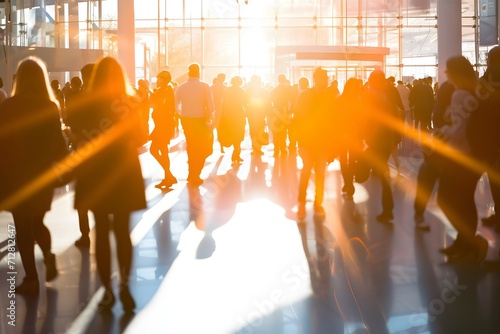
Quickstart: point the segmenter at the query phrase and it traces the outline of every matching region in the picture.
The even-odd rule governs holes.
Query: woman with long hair
[[[87,138],[78,143],[75,154],[81,161],[76,174],[75,197],[75,207],[80,210],[90,210],[94,213],[96,233],[96,257],[98,272],[105,291],[103,298],[98,306],[101,311],[109,311],[115,303],[115,298],[111,284],[111,255],[109,235],[110,229],[114,232],[116,243],[120,277],[121,278],[119,296],[125,311],[130,313],[136,306],[129,290],[129,277],[132,259],[132,247],[129,231],[130,215],[133,211],[142,209],[146,207],[144,184],[137,149],[140,145],[141,129],[137,125],[139,121],[138,103],[132,99],[122,66],[114,58],[104,57],[96,64],[91,77],[88,93],[89,100],[80,119],[79,132],[88,134]]]
[[[21,257],[26,276],[22,283],[16,287],[16,293],[31,295],[39,293],[39,282],[35,262],[34,246],[36,242],[43,251],[47,283],[57,276],[55,256],[51,251],[51,235],[43,220],[45,213],[50,210],[54,189],[57,185],[58,177],[56,165],[66,154],[66,144],[62,132],[58,103],[50,86],[45,65],[39,58],[30,57],[21,61],[16,72],[12,96],[4,101],[0,108],[0,189],[0,210],[6,210],[12,213],[16,230],[16,245]]]

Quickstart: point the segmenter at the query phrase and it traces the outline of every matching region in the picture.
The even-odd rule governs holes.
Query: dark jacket
[[[127,97],[120,97],[115,99],[109,98],[91,102],[86,106],[85,117],[79,119],[85,122],[78,127],[87,139],[86,144],[82,143],[75,152],[75,160],[79,161],[76,174],[75,197],[75,208],[109,213],[126,212],[142,209],[146,207],[144,184],[137,149],[140,144],[140,129],[137,125],[139,118],[136,102]]]
[[[21,210],[28,210],[38,213],[43,213],[50,210],[54,189],[57,185],[60,177],[58,161],[66,155],[66,144],[62,132],[58,106],[52,101],[36,96],[14,96],[4,101],[0,108],[0,203],[5,203],[4,201],[16,194],[25,187],[30,187],[26,194],[13,204],[8,206],[2,205],[2,209],[10,211]]]

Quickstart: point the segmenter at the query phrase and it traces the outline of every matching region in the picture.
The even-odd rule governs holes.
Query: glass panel
[[[267,66],[272,67],[274,60],[275,30],[271,28],[260,28],[258,29],[255,28],[251,29],[241,29],[241,65],[245,67],[248,66]]]
[[[224,65],[235,66],[239,65],[239,31],[236,29],[225,28],[227,29],[204,29],[204,64],[209,66],[214,65]]]

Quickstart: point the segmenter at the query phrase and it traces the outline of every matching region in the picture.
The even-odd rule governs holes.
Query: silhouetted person
[[[368,146],[367,150],[365,154],[367,158],[371,163],[373,170],[380,179],[382,187],[382,213],[376,217],[379,222],[388,222],[394,219],[392,211],[394,204],[390,178],[390,172],[388,164],[388,160],[394,148],[395,139],[399,134],[397,133],[400,122],[399,116],[396,112],[390,98],[384,73],[379,70],[375,70],[370,74],[367,85],[362,97],[367,118],[366,122],[367,126],[363,130],[365,138],[365,142]]]
[[[169,145],[171,139],[175,133],[175,103],[174,94],[172,88],[169,84],[171,80],[171,76],[170,72],[163,70],[157,76],[157,85],[151,97],[151,101],[153,108],[152,116],[155,126],[150,136],[151,140],[150,152],[162,167],[164,171],[164,179],[158,184],[154,186],[162,189],[169,188],[178,181],[170,171]]]
[[[231,160],[233,165],[240,165],[243,160],[241,157],[241,142],[243,141],[245,133],[246,117],[247,94],[241,86],[243,82],[240,76],[236,76],[231,79],[231,86],[224,91],[222,99],[221,116],[218,130],[219,140],[222,146],[228,147],[232,145],[234,149],[233,151]]]
[[[279,74],[277,78],[278,80],[278,84],[270,93],[270,100],[272,104],[272,108],[269,117],[269,127],[272,133],[274,148],[274,156],[285,155],[287,154],[287,131],[290,114],[291,92],[286,76],[283,74]]]
[[[214,120],[214,128],[217,129],[217,135],[218,133],[218,129],[222,113],[222,100],[223,94],[227,87],[225,83],[226,75],[223,73],[219,73],[216,78],[213,79],[213,83],[211,87],[212,94],[213,98],[215,111]],[[220,145],[221,153],[224,153],[223,145]]]
[[[91,100],[85,105],[84,117],[79,118],[82,133],[90,134],[85,141],[79,142],[74,154],[76,159],[80,159],[81,163],[77,169],[75,189],[75,207],[80,210],[90,210],[94,213],[96,234],[96,259],[99,276],[106,292],[98,306],[101,311],[110,310],[114,303],[115,299],[111,283],[111,255],[109,234],[112,229],[116,240],[119,273],[121,278],[119,296],[125,311],[130,313],[136,306],[128,288],[132,257],[132,246],[129,232],[130,216],[131,212],[146,208],[144,185],[137,149],[140,144],[140,129],[137,125],[140,117],[137,109],[138,105],[128,93],[129,89],[122,66],[113,58],[105,57],[96,63],[87,92]]]
[[[480,81],[480,85],[484,86],[481,92],[483,94],[487,93],[493,95],[493,94],[500,95],[500,47],[496,46],[489,51],[488,56],[488,66],[486,71]],[[497,206],[500,206],[500,181],[496,180],[493,174],[500,172],[500,152],[497,151],[494,158],[489,162],[492,166],[492,169],[487,171],[494,205],[495,213],[488,217],[481,220],[485,226],[494,226],[496,232],[500,234],[500,212],[497,214]]]
[[[270,109],[269,92],[264,88],[260,77],[256,75],[253,75],[247,88],[248,103],[247,104],[247,113],[246,113],[249,125],[250,136],[252,141],[252,155],[260,156],[264,154],[261,146],[269,144],[269,134],[266,128],[267,124],[266,117],[269,113]]]
[[[188,159],[189,176],[187,180],[190,185],[197,187],[201,185],[203,181],[200,177],[206,158],[212,154],[213,150],[213,129],[214,107],[212,93],[209,85],[200,80],[200,66],[196,63],[191,63],[188,68],[188,81],[179,86],[175,94],[175,98],[176,104],[180,106],[179,112],[186,139],[186,148]]]
[[[403,81],[399,80],[396,87],[400,96],[403,106],[404,110],[403,108],[402,112],[407,125],[411,127],[413,127],[413,117],[411,111],[409,99],[410,92],[409,88],[405,85],[404,85]]]
[[[309,79],[305,77],[301,77],[300,79],[299,77],[298,83],[296,86],[297,90],[294,94],[292,98],[292,101],[290,109],[290,116],[293,120],[295,107],[298,96],[303,92],[309,89],[310,89],[309,84],[310,86]],[[293,131],[289,131],[288,135],[289,139],[289,153],[292,154],[296,154],[297,152],[297,139],[296,139]]]
[[[482,173],[475,170],[464,162],[463,156],[470,157],[472,151],[466,133],[470,114],[477,111],[477,105],[471,102],[477,101],[474,95],[477,84],[476,74],[470,62],[464,56],[456,56],[448,59],[446,63],[446,71],[448,79],[456,88],[452,96],[450,106],[447,110],[447,116],[451,123],[442,127],[439,136],[444,144],[442,146],[443,156],[438,188],[438,204],[450,222],[457,231],[457,237],[453,245],[440,251],[446,254],[449,263],[472,263],[482,261],[486,255],[488,246],[485,239],[476,234],[478,216],[474,196],[477,183]]]
[[[297,219],[303,219],[306,215],[306,198],[308,185],[311,172],[314,168],[315,176],[315,188],[314,211],[316,215],[324,215],[325,213],[323,206],[324,190],[324,182],[325,174],[328,158],[335,143],[332,137],[332,124],[334,124],[333,117],[333,108],[335,100],[335,96],[328,88],[328,75],[326,70],[319,68],[313,74],[314,85],[311,89],[304,92],[298,97],[295,110],[292,129],[295,133],[299,147],[299,153],[303,163],[303,167],[300,176],[298,196],[298,202]]]
[[[363,148],[363,141],[360,132],[361,102],[362,83],[361,79],[351,78],[346,82],[342,95],[337,100],[336,107],[336,111],[338,123],[336,127],[338,129],[339,147],[339,160],[344,184],[341,192],[346,193],[347,199],[352,199],[355,189],[353,182],[354,180],[355,164],[358,157]]]
[[[64,94],[62,91],[58,80],[52,80],[50,84],[53,92],[59,104],[59,106],[60,110],[64,110],[65,106],[65,99]]]
[[[20,62],[16,74],[12,96],[4,101],[0,109],[0,180],[1,187],[0,196],[0,209],[12,212],[16,229],[16,245],[21,257],[26,276],[21,284],[16,287],[16,293],[32,295],[39,293],[39,281],[36,269],[34,248],[35,242],[39,245],[43,252],[46,269],[46,282],[53,280],[57,275],[55,255],[51,251],[51,234],[43,222],[45,213],[50,210],[54,191],[59,175],[54,165],[67,154],[66,146],[62,131],[58,104],[50,86],[45,65],[39,58],[30,57]]]
[[[424,161],[419,168],[417,179],[416,194],[414,204],[414,220],[416,224],[416,228],[425,231],[430,230],[430,226],[424,223],[425,219],[424,214],[426,207],[433,192],[434,187],[438,180],[441,166],[441,156],[440,152],[426,145],[426,138],[422,140],[423,148]],[[433,110],[433,122],[435,131],[440,131],[439,129],[446,124],[444,115],[451,102],[451,97],[455,89],[454,85],[449,81],[445,81],[438,89],[436,96],[436,101]]]
[[[90,98],[89,94],[87,94],[90,78],[94,64],[90,63],[83,66],[81,70],[82,78],[80,82],[74,78],[75,88],[69,95],[66,104],[66,116],[64,121],[69,128],[70,145],[72,150],[75,150],[79,144],[83,143],[89,140],[85,127],[84,129],[81,124],[85,124],[84,118],[86,117],[85,106]],[[88,248],[90,245],[90,239],[89,235],[90,231],[88,210],[76,207],[79,220],[79,228],[82,236],[74,242],[77,247]]]
[[[431,126],[431,115],[434,102],[434,94],[431,86],[432,80],[429,76],[429,78],[421,79],[415,85],[411,91],[409,98],[410,104],[414,109],[414,117],[415,121],[414,128],[416,129],[420,129],[420,132],[425,132],[430,130]]]

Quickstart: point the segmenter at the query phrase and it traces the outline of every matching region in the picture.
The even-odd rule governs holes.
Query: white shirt
[[[175,95],[175,100],[178,112],[183,117],[198,118],[205,117],[213,121],[215,107],[211,90],[209,85],[203,82],[198,78],[194,77],[190,77],[188,81],[179,86]]]

